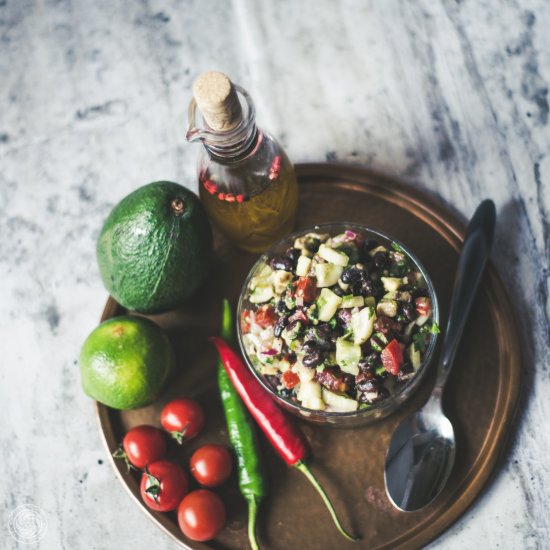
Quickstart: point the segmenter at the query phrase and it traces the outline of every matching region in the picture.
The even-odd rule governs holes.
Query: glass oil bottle
[[[241,87],[232,83],[223,73],[209,72],[199,76],[194,85],[194,96],[189,105],[189,126],[187,134],[188,142],[202,141],[203,145],[198,160],[199,195],[210,219],[230,241],[246,251],[260,253],[293,230],[298,203],[298,188],[294,169],[285,152],[275,139],[256,125],[254,104],[248,93]]]

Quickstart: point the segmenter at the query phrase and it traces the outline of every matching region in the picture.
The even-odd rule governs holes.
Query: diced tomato
[[[241,330],[243,334],[250,332],[250,311],[246,309],[242,311],[241,316]]]
[[[312,303],[316,296],[316,292],[317,288],[316,283],[312,278],[308,277],[300,277],[297,284],[296,293],[296,299],[302,299],[304,303]]]
[[[282,375],[282,381],[285,388],[289,389],[293,388],[300,383],[300,379],[298,375],[290,369],[285,371]]]
[[[426,297],[420,297],[415,300],[416,311],[420,316],[424,316],[428,317],[432,311],[431,300]]]
[[[255,321],[260,327],[265,328],[273,326],[277,322],[278,317],[273,307],[269,305],[264,305],[259,308],[255,313]]]
[[[386,370],[393,375],[397,375],[403,363],[403,355],[401,347],[399,343],[396,339],[393,339],[383,350],[381,353],[381,360]]]

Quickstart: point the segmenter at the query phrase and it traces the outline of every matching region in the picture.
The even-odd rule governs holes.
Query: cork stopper
[[[234,86],[230,79],[224,74],[220,72],[210,71],[201,74],[195,81],[193,87],[193,93],[197,104],[206,122],[211,129],[215,131],[226,132],[235,128],[242,118],[242,113],[240,103]]]

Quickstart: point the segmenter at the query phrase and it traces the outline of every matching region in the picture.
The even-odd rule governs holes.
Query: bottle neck
[[[242,117],[238,123],[233,129],[223,132],[217,132],[213,130],[206,124],[194,98],[190,101],[189,110],[189,124],[186,138],[190,142],[201,141],[212,159],[222,162],[232,163],[245,159],[254,153],[263,140],[263,133],[255,124],[255,109],[252,100],[246,91],[239,86],[235,86],[241,107]]]

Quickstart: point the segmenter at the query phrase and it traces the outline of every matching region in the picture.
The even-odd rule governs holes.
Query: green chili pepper
[[[248,536],[253,550],[258,550],[259,546],[256,539],[255,528],[258,506],[267,492],[267,484],[262,467],[260,450],[251,417],[232,384],[220,360],[218,366],[218,382],[222,403],[224,408],[229,438],[236,454],[240,490],[248,505]],[[228,343],[232,342],[233,325],[230,305],[228,301],[224,299],[223,306],[223,316],[221,336]]]

